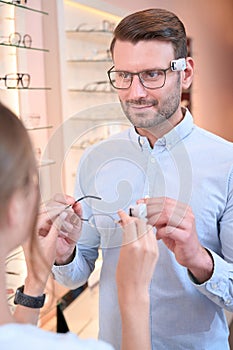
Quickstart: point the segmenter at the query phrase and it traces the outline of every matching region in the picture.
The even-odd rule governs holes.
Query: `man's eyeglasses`
[[[3,42],[4,44],[8,44],[14,46],[20,46],[20,44],[26,48],[30,48],[32,44],[32,39],[30,35],[29,34],[25,34],[23,37],[19,32],[14,32],[9,35],[9,37],[5,37],[1,36],[1,38],[7,38],[8,40],[8,42]]]
[[[116,89],[122,90],[129,89],[132,84],[133,78],[135,75],[138,76],[140,82],[145,88],[150,89],[157,89],[161,88],[165,85],[166,79],[166,74],[168,70],[175,71],[181,71],[186,69],[186,61],[184,57],[179,59],[171,61],[170,67],[163,69],[153,69],[137,72],[131,72],[119,70],[114,70],[114,66],[107,72],[111,85]]]
[[[24,88],[28,88],[30,84],[30,75],[26,73],[13,73],[11,74],[6,74],[5,77],[0,77],[0,80],[4,80],[5,81],[5,85],[8,89],[13,88],[20,88],[18,87]]]

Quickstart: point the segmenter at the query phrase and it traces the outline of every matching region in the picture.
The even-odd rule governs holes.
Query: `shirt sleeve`
[[[230,173],[226,191],[226,204],[224,212],[219,222],[219,237],[221,244],[221,256],[213,251],[206,247],[210,253],[214,262],[214,270],[212,275],[209,280],[202,284],[197,284],[189,272],[189,277],[194,285],[201,293],[205,295],[214,302],[221,307],[233,313],[233,170]]]
[[[79,287],[86,283],[95,266],[95,262],[98,257],[99,253],[100,237],[98,231],[93,227],[86,223],[84,223],[82,227],[82,233],[80,238],[77,244],[74,259],[69,264],[65,265],[53,266],[52,271],[54,278],[61,284],[66,286],[67,288],[74,289]],[[87,157],[85,153],[80,162],[77,173],[76,179],[75,194],[74,194],[76,199],[82,197],[87,194],[94,194],[96,193],[89,192],[87,188],[85,188],[85,193],[82,188],[82,183],[80,180],[84,175],[81,174],[84,172],[88,174],[88,169],[82,165],[83,161]],[[91,214],[91,207],[90,203],[84,200],[82,202],[83,217],[88,218]]]
[[[79,287],[85,284],[89,277],[92,271],[94,270],[95,262],[98,256],[98,250],[84,247],[77,244],[74,259],[69,264],[65,265],[53,265],[52,270],[53,275],[57,282],[67,287],[67,288],[74,289]]]
[[[225,261],[218,255],[212,251],[208,249],[212,256],[214,263],[214,270],[212,275],[209,280],[202,284],[198,284],[189,272],[189,277],[193,284],[201,293],[205,295],[215,303],[221,307],[233,313],[233,265]]]

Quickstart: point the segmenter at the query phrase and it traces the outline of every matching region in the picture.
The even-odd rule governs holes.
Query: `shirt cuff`
[[[63,265],[56,265],[55,263],[52,267],[52,271],[53,275],[60,272],[63,273],[67,272],[65,271],[69,271],[69,272],[73,270],[74,268],[75,263],[74,263],[77,252],[77,249],[76,246],[73,254],[73,258],[71,262],[67,264]]]
[[[214,252],[209,249],[208,250],[213,260],[214,264],[214,268],[213,273],[209,280],[201,284],[198,283],[188,270],[188,275],[191,281],[195,288],[208,297],[214,301],[220,298],[222,303],[227,307],[228,306],[233,305],[233,301],[232,296],[230,293],[229,283],[232,283],[233,277],[233,265],[228,263],[222,258]]]

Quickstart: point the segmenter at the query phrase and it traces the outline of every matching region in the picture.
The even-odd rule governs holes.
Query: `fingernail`
[[[67,218],[68,214],[68,212],[67,214],[64,210],[59,216],[62,220],[65,220]]]

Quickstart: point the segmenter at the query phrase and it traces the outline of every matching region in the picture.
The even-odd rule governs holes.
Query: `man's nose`
[[[139,76],[135,75],[134,75],[132,79],[132,83],[129,89],[128,90],[128,95],[129,99],[137,99],[141,97],[145,97],[147,95],[147,91],[145,87],[142,84],[139,78]]]

